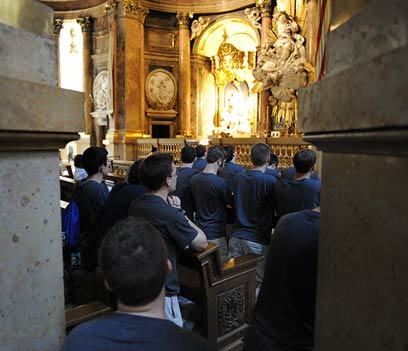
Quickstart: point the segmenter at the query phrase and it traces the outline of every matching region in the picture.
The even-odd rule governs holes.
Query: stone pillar
[[[94,122],[91,115],[92,107],[92,102],[91,98],[92,92],[93,73],[91,56],[92,52],[92,18],[88,16],[77,18],[77,21],[80,25],[82,30],[83,38],[83,81],[84,103],[85,132],[85,133],[90,135],[91,145],[96,145],[95,142]]]
[[[57,57],[53,34],[53,10],[38,2],[27,0],[2,0],[0,7],[0,80],[0,197],[0,275],[1,279],[0,300],[0,349],[9,351],[30,350],[60,350],[65,334],[65,325],[59,178],[59,150],[68,142],[79,138],[77,131],[83,130],[83,93],[57,88]]]
[[[259,94],[258,103],[258,121],[257,132],[269,132],[272,128],[270,120],[270,116],[271,110],[268,99],[271,93],[268,89]],[[267,41],[267,31],[272,28],[271,5],[271,0],[266,0],[262,1],[257,1],[256,4],[261,10],[261,48]]]
[[[180,134],[186,136],[191,136],[191,74],[190,51],[190,42],[189,19],[192,18],[192,14],[188,13],[178,13],[177,16],[179,28],[179,72],[178,87],[179,105],[180,127]]]
[[[406,3],[402,0],[369,1],[352,17],[329,34],[326,46],[326,74],[322,80],[301,90],[299,100],[299,130],[306,133],[304,139],[316,145],[323,153],[322,167],[321,222],[319,251],[315,346],[316,351],[405,350],[408,344],[407,326],[408,322],[408,234],[407,200],[408,196],[407,178],[408,162],[408,106],[407,102],[408,86],[408,33]]]
[[[114,146],[114,154],[111,156],[117,156],[121,159],[130,160],[134,160],[134,140],[142,136],[145,132],[146,127],[144,122],[145,118],[145,78],[144,55],[144,25],[145,19],[148,13],[147,9],[131,0],[122,0],[117,2],[113,1],[108,2],[107,12],[110,17],[110,26],[115,36],[113,40],[114,41],[113,68],[114,72],[113,81],[113,98],[115,131],[109,131],[107,138]]]
[[[53,28],[53,36],[56,47],[57,59],[58,71],[58,75],[57,84],[59,88],[61,86],[60,71],[60,52],[59,48],[60,32],[63,27],[63,19],[54,19]]]

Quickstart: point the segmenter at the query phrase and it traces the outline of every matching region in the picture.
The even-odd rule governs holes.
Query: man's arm
[[[188,221],[191,227],[195,229],[198,233],[194,240],[191,243],[190,247],[195,250],[197,251],[201,251],[207,248],[207,239],[205,233],[194,223],[186,216],[186,218]]]

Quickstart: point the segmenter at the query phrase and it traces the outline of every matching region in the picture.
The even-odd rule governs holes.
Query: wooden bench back
[[[180,295],[185,297],[194,302],[201,308],[201,320],[203,335],[219,348],[224,347],[241,338],[251,319],[255,300],[256,278],[256,265],[261,256],[253,254],[249,254],[233,259],[222,265],[217,244],[209,243],[207,249],[198,253],[184,253],[180,255],[178,263],[178,272],[180,284]]]

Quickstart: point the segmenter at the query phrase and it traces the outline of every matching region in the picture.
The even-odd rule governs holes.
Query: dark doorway
[[[152,138],[170,138],[170,126],[168,125],[154,125],[153,123],[152,128]]]

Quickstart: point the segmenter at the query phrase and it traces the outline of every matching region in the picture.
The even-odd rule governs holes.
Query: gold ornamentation
[[[256,6],[259,7],[260,11],[261,11],[262,15],[266,14],[270,15],[271,10],[271,6],[272,2],[271,0],[257,0],[256,2]]]
[[[272,112],[274,119],[274,126],[291,134],[296,134],[297,112],[297,90],[302,87],[306,86],[308,82],[308,74],[313,68],[305,59],[304,37],[297,33],[299,31],[299,27],[295,20],[285,12],[278,12],[273,15],[273,24],[276,29],[276,33],[270,30],[268,32],[268,40],[258,53],[257,67],[253,71],[254,78],[258,81],[253,90],[255,92],[260,92],[269,88],[272,95],[268,100],[273,107]]]
[[[117,10],[118,6],[118,0],[108,0],[107,4],[105,6],[105,14],[109,16],[112,15],[116,15]]]
[[[193,16],[193,14],[192,13],[184,12],[181,12],[177,13],[178,24],[180,28],[188,29],[189,21]]]
[[[93,21],[92,17],[88,16],[83,16],[85,17],[80,17],[76,19],[77,23],[80,24],[83,33],[84,32],[90,32],[92,31],[92,27]]]
[[[59,35],[61,30],[63,27],[64,20],[62,19],[56,18],[58,19],[54,19],[53,26],[53,33],[57,35]]]
[[[136,12],[136,16],[138,20],[141,24],[144,24],[145,22],[145,20],[149,12],[149,10],[144,8],[141,4],[137,9]]]

